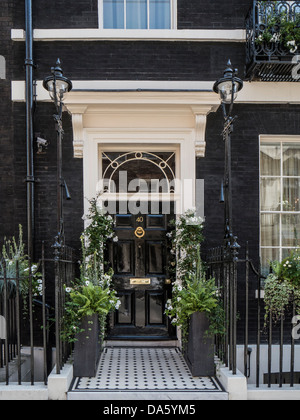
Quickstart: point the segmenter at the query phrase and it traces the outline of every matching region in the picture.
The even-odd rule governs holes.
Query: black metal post
[[[35,180],[34,173],[33,150],[33,88],[33,38],[32,15],[32,0],[25,0],[25,9],[26,49],[25,70],[26,68],[26,135],[27,157],[27,174],[26,178],[27,188],[27,224],[28,246],[28,255],[32,260],[34,249],[33,245],[34,231],[34,186]]]
[[[62,200],[63,194],[62,188],[64,187],[64,181],[62,175],[62,144],[63,136],[64,132],[62,126],[62,110],[60,105],[59,113],[56,115],[54,117],[56,123],[57,141],[57,227],[58,237],[60,241],[63,241],[63,204]]]
[[[232,168],[231,145],[231,135],[233,131],[233,126],[237,117],[232,117],[232,111],[235,97],[238,91],[242,90],[243,84],[242,80],[236,77],[237,70],[232,69],[230,60],[229,59],[223,78],[219,79],[214,85],[214,91],[220,94],[222,102],[222,108],[224,120],[224,125],[222,134],[225,147],[225,158],[224,177],[222,185],[221,202],[224,202],[224,254],[225,264],[228,265],[230,279],[229,290],[230,313],[229,338],[229,366],[235,375],[237,371],[237,265],[240,246],[237,242],[237,237],[233,235],[232,222]]]
[[[62,250],[64,247],[64,233],[63,210],[63,193],[62,189],[65,188],[65,182],[62,176],[62,154],[62,144],[64,132],[62,125],[63,101],[63,95],[72,89],[72,85],[71,81],[63,76],[63,72],[61,68],[60,60],[58,59],[55,67],[51,69],[52,75],[45,78],[43,84],[44,88],[50,93],[50,96],[54,102],[56,110],[54,117],[57,136],[57,177],[56,181],[57,187],[57,234],[55,237],[55,242],[53,246],[54,250],[55,276],[55,299],[56,337],[56,370],[58,375],[62,367],[62,352],[60,336],[61,332],[61,317],[62,313],[61,296],[62,283],[61,276],[61,260]]]

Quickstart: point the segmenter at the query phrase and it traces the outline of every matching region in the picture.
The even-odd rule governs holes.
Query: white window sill
[[[209,42],[246,42],[246,33],[244,29],[224,30],[215,30],[211,29],[203,30],[121,30],[99,29],[35,29],[33,36],[35,41],[89,41],[110,40],[114,41],[118,40],[123,41],[127,40],[172,41],[186,41]],[[21,29],[11,29],[11,37],[13,41],[25,41],[25,31]]]

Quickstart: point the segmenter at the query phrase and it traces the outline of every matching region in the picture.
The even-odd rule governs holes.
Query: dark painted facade
[[[65,73],[73,80],[115,80],[212,81],[220,77],[229,58],[238,69],[240,77],[244,76],[246,61],[246,47],[244,42],[136,41],[84,41],[34,42],[34,78],[42,80],[60,56]],[[17,233],[19,223],[26,227],[26,183],[25,104],[11,102],[11,80],[22,81],[25,77],[24,65],[25,55],[24,42],[12,42],[10,30],[24,28],[24,1],[2,0],[0,16],[0,54],[6,58],[6,80],[0,80],[1,97],[0,102],[0,129],[1,137],[0,160],[0,194],[1,200],[0,243],[3,238]],[[232,138],[233,194],[234,213],[233,218],[234,230],[242,247],[249,241],[252,258],[258,263],[259,255],[259,134],[277,134],[293,135],[299,132],[300,108],[295,105],[271,105],[241,104],[235,106],[234,112],[239,116]],[[35,258],[39,258],[41,242],[46,241],[48,254],[52,253],[51,246],[56,230],[56,137],[52,115],[54,111],[54,105],[36,102],[34,112],[34,131],[51,142],[43,155],[34,153],[35,185]],[[223,121],[220,108],[217,113],[211,113],[208,117],[206,132],[206,157],[197,159],[197,178],[205,179],[205,213],[206,217],[205,238],[205,248],[221,244],[223,237],[223,205],[219,203],[220,188],[224,165],[224,148],[221,134]],[[252,4],[251,0],[232,0],[228,2],[220,1],[178,0],[178,30],[189,29],[243,29],[248,11]],[[83,227],[83,160],[73,158],[73,137],[71,117],[64,112],[63,171],[73,200],[64,204],[66,241],[71,247],[80,248],[79,240]],[[96,0],[67,1],[52,0],[50,7],[48,0],[33,1],[33,26],[39,29],[98,28],[98,6]]]

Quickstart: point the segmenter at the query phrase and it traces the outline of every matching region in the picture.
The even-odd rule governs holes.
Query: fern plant
[[[63,321],[62,334],[62,340],[72,343],[76,341],[76,334],[82,332],[81,327],[82,319],[96,314],[99,318],[100,328],[100,334],[103,340],[105,336],[106,320],[108,314],[119,308],[121,303],[112,285],[113,270],[105,271],[104,251],[109,239],[116,241],[118,239],[114,233],[114,226],[112,217],[104,213],[98,206],[96,198],[90,201],[90,207],[88,216],[89,224],[81,236],[82,252],[82,259],[80,267],[80,278],[75,280],[72,287],[65,287],[66,293],[65,313]]]
[[[223,307],[219,295],[219,291],[214,278],[207,278],[205,273],[200,255],[200,249],[198,248],[195,272],[191,274],[190,271],[183,280],[175,282],[173,286],[173,297],[166,303],[166,315],[170,317],[172,324],[181,328],[183,336],[183,341],[186,341],[190,317],[196,312],[206,313],[210,322],[210,327],[207,333],[212,335],[217,334],[223,334],[225,331],[225,317]]]

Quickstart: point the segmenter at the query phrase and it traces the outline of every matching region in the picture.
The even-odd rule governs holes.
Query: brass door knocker
[[[137,227],[137,230],[136,228],[135,233],[136,237],[140,239],[144,237],[145,236],[145,232],[143,228],[141,227]]]

